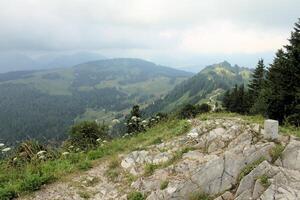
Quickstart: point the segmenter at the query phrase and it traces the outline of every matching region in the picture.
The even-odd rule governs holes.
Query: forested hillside
[[[115,118],[122,118],[133,104],[138,104],[145,106],[165,94],[177,84],[191,76],[193,74],[157,65],[149,62],[137,59],[109,59],[82,64],[71,68],[42,71],[33,71],[13,72],[0,74],[0,92],[1,96],[0,103],[0,140],[5,142],[13,143],[26,138],[34,138],[45,141],[59,141],[66,136],[69,126],[76,121],[87,119],[92,120],[98,119],[98,121],[110,121]]]
[[[240,67],[236,65],[232,67],[229,62],[224,61],[224,62],[208,66],[200,72],[189,79],[185,81],[178,85],[163,98],[161,98],[145,109],[145,112],[148,114],[159,112],[167,112],[176,109],[185,104],[195,104],[203,102],[209,102],[212,98],[216,99],[222,95],[224,91],[230,89],[236,84],[247,84],[249,80],[251,73],[250,69]]]

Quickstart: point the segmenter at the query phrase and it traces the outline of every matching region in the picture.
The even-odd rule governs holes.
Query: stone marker
[[[278,137],[278,122],[279,121],[275,120],[267,119],[269,120],[265,120],[264,125],[264,137],[267,139],[277,139]]]

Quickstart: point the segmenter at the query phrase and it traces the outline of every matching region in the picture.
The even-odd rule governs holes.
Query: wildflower
[[[103,140],[103,143],[107,143],[107,141],[105,140]]]
[[[145,120],[143,120],[142,123],[145,124],[148,122]]]
[[[6,148],[5,148],[1,151],[3,152],[7,152],[11,150],[12,149],[8,147]]]
[[[47,152],[43,150],[41,152],[40,150],[37,154],[38,156],[43,154]]]
[[[133,117],[130,119],[135,120],[138,118],[136,116],[131,116]]]
[[[44,160],[46,157],[43,155],[42,154],[39,158],[40,160]]]
[[[65,156],[69,155],[71,153],[67,152],[63,152],[62,155]]]
[[[113,124],[117,124],[121,122],[117,119],[116,119],[112,120],[112,122]]]
[[[5,144],[4,143],[0,143],[0,148],[5,146]]]
[[[13,162],[16,162],[18,158],[16,156],[14,159],[13,157]]]
[[[70,147],[69,145],[69,149],[73,149],[74,147],[72,144]]]
[[[101,142],[101,138],[99,138],[95,141],[100,142]]]

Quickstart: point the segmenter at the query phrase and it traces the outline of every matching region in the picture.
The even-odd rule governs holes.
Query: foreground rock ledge
[[[109,181],[105,175],[106,165],[104,164],[89,171],[79,177],[75,178],[71,181],[80,183],[91,194],[90,199],[127,199],[126,195],[129,191],[136,190],[147,195],[147,200],[160,200],[164,199],[181,200],[189,200],[192,194],[205,193],[214,196],[215,200],[235,200],[258,199],[262,200],[273,199],[288,199],[293,200],[300,199],[300,142],[298,138],[279,135],[276,141],[264,139],[264,130],[257,124],[248,124],[240,119],[233,118],[231,119],[219,119],[203,121],[195,120],[191,121],[193,128],[190,133],[184,135],[162,143],[146,147],[142,150],[132,152],[126,155],[120,155],[121,167],[124,172],[134,175],[137,179],[129,186],[122,184],[122,178],[116,182]],[[78,189],[72,183],[63,183],[53,184],[25,199],[82,199],[78,193]],[[86,186],[80,181],[83,177],[91,179],[95,177],[102,180],[91,186]],[[151,174],[145,175],[145,166],[153,164],[157,167]],[[167,187],[161,188],[161,182],[168,182]],[[274,153],[278,146],[282,147],[283,151]],[[176,160],[173,155],[177,155]]]

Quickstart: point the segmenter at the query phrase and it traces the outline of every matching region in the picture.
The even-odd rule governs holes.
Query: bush
[[[211,106],[205,103],[204,103],[200,105],[194,105],[188,104],[186,105],[180,110],[179,114],[179,118],[183,119],[192,118],[196,117],[196,115],[208,112],[211,110]]]
[[[48,148],[37,141],[33,140],[29,140],[21,143],[16,147],[9,160],[9,164],[10,166],[19,167],[33,161],[40,161],[48,159],[54,159],[58,157],[58,153],[55,150]]]
[[[70,140],[69,138],[70,143],[76,147],[77,147],[84,150],[95,147],[98,144],[97,139],[103,139],[108,138],[108,128],[105,124],[100,124],[100,125],[93,121],[84,121],[74,125],[71,129],[69,135],[70,133]]]
[[[140,192],[134,191],[136,192],[130,192],[132,193],[128,194],[127,199],[130,200],[145,200],[146,199],[142,193]]]

